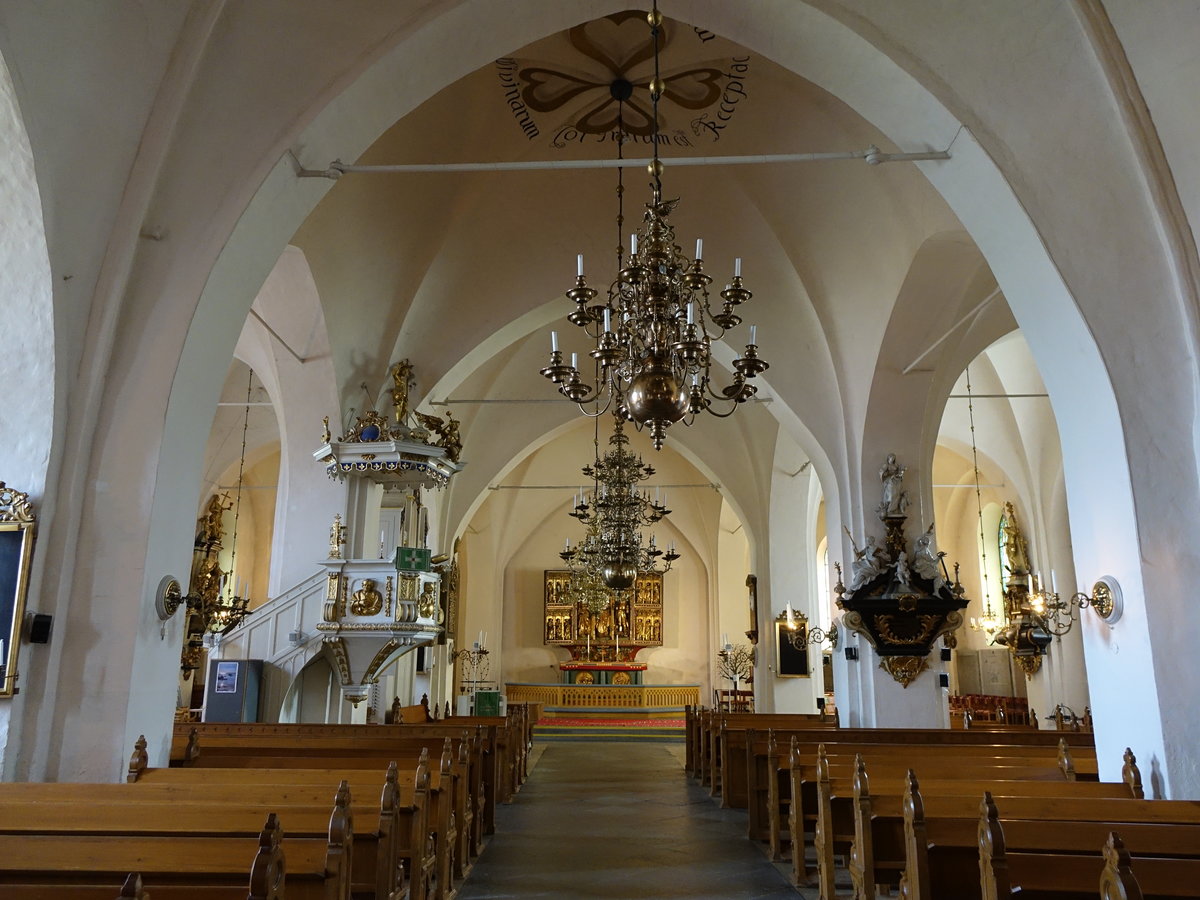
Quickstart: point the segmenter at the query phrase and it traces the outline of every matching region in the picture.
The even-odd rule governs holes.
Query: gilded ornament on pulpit
[[[446,450],[446,458],[453,462],[458,462],[462,449],[461,437],[459,431],[460,425],[448,411],[445,421],[440,417],[415,412],[414,415],[423,426],[439,436],[434,445]]]
[[[418,598],[418,586],[419,578],[415,575],[402,575],[400,578],[399,596],[401,601],[416,601]]]
[[[388,575],[386,579],[384,615],[389,618],[392,613],[392,608],[394,581],[393,576]]]
[[[371,616],[379,614],[383,607],[383,596],[377,589],[375,579],[368,578],[363,580],[361,588],[354,593],[350,608],[351,614],[363,616]]]
[[[883,656],[880,661],[880,668],[884,670],[906,689],[917,676],[928,668],[928,659],[923,656]]]
[[[433,582],[426,582],[423,586],[418,602],[418,613],[423,618],[434,618],[440,625],[444,619],[444,615],[438,603],[437,588]]]
[[[330,528],[329,551],[328,558],[333,559],[342,559],[342,548],[346,543],[346,526],[343,525],[340,514],[335,514],[333,522]]]
[[[413,364],[406,359],[394,365],[391,371],[394,386],[391,393],[394,409],[394,420],[397,425],[405,425],[407,420],[409,395],[413,376]]]

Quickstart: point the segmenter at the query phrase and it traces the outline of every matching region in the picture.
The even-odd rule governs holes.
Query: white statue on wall
[[[882,498],[879,508],[879,514],[881,518],[904,515],[909,503],[908,493],[902,490],[903,479],[906,471],[906,467],[899,465],[895,453],[889,453],[884,464],[880,470],[880,477],[882,484]]]
[[[856,590],[882,573],[888,562],[886,553],[883,549],[876,546],[874,535],[866,536],[864,547],[859,549],[847,527],[845,531],[851,542],[854,558],[851,568],[851,582],[849,586],[850,591]]]
[[[935,591],[939,589],[946,583],[943,574],[942,557],[946,554],[935,550],[934,523],[928,529],[916,542],[912,565],[912,570],[919,576],[933,582]]]

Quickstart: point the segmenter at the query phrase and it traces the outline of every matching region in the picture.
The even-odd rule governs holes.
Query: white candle
[[[572,352],[571,357],[571,368],[577,368],[577,363],[578,361],[576,352]]]
[[[581,278],[584,274],[584,258],[583,254],[577,254],[577,275]]]
[[[722,646],[729,646],[728,633],[722,633]]]
[[[735,258],[734,275],[736,277],[741,277],[741,266],[742,262],[741,258]]]
[[[694,302],[689,302],[687,306],[687,324],[691,326],[694,322]]]
[[[756,325],[750,325],[750,344],[756,344]]]
[[[477,646],[483,647],[484,643],[484,631],[481,630],[479,633],[478,642]]]
[[[699,238],[696,241],[696,250],[695,255],[696,259],[702,259],[703,244],[703,240]]]
[[[551,331],[551,346],[552,352],[558,352],[558,340],[556,331]]]
[[[611,331],[610,322],[610,309],[605,306],[603,314],[603,323],[604,331],[607,332]]]
[[[565,541],[564,546],[564,551],[569,551],[570,547],[570,541],[568,537]]]
[[[637,234],[633,233],[630,237],[630,250],[631,256],[636,256],[638,247],[638,241]]]
[[[1057,595],[1057,589],[1055,572],[1051,568],[1051,582],[1052,592]]]

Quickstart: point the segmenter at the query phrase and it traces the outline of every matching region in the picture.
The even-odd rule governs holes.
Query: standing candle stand
[[[479,685],[487,680],[488,672],[488,659],[489,651],[476,642],[472,649],[464,649],[456,652],[453,657],[456,663],[462,664],[463,677],[461,684],[463,693],[473,693],[477,690]]]
[[[739,680],[750,684],[752,680],[754,657],[753,649],[745,645],[733,645],[727,642],[718,653],[718,670],[721,677],[730,679],[733,684],[733,690],[729,692],[727,701],[721,696],[727,693],[718,691],[718,706],[726,711],[751,711],[753,690],[739,691],[738,686]]]

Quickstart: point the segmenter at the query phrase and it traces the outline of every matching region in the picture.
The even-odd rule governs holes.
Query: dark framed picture
[[[27,494],[7,488],[0,480],[0,697],[12,697],[17,687],[18,659],[22,624],[24,619],[35,530],[35,520]]]
[[[775,624],[776,672],[777,677],[810,677],[811,673],[809,663],[807,621],[798,615],[790,624],[786,621],[777,620]]]

